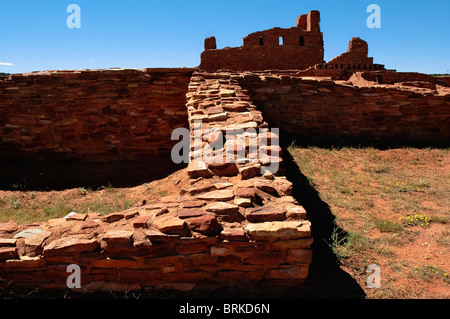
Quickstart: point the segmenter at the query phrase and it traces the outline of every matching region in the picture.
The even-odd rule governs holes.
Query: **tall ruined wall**
[[[320,30],[320,13],[317,11],[312,11],[306,15],[302,15],[298,18],[296,27],[288,28],[274,28],[267,30],[255,32],[243,38],[243,46],[232,48],[228,47],[220,50],[216,49],[215,38],[211,37],[205,40],[205,50],[201,56],[201,62],[200,69],[208,71],[226,70],[241,71],[288,70],[297,69],[305,69],[311,66],[319,63],[323,63],[324,52],[323,35]]]
[[[101,161],[113,159],[136,159],[170,153],[172,144],[170,137],[173,128],[187,126],[187,114],[185,106],[185,96],[193,69],[181,69],[107,70],[52,71],[13,75],[0,79],[0,155],[3,160],[19,158],[46,159],[78,159],[90,161]]]
[[[326,63],[320,63],[312,66],[305,70],[298,71],[297,75],[302,76],[325,77],[330,77],[333,79],[342,80],[346,80],[351,77],[353,73],[364,71],[368,74],[375,72],[381,72],[378,70],[385,70],[384,65],[378,64],[374,64],[373,59],[374,58],[368,57],[368,43],[359,38],[352,38],[349,43],[348,51],[333,59]]]
[[[240,82],[243,88],[248,90],[253,103],[262,111],[265,119],[271,127],[279,127],[282,131],[298,135],[298,142],[311,141],[352,140],[350,141],[391,143],[407,142],[448,143],[450,136],[450,95],[427,89],[421,89],[388,85],[354,86],[349,82],[337,82],[326,80],[303,79],[286,75],[280,77],[256,74],[245,74]]]
[[[244,71],[248,70],[252,71],[273,70],[305,69],[312,65],[323,62],[323,50],[316,48],[312,48],[300,47],[296,48],[279,46],[264,47],[260,46],[255,46],[251,48],[247,47],[227,48],[220,50],[207,50],[202,53],[202,59],[201,68],[210,71],[225,70]]]

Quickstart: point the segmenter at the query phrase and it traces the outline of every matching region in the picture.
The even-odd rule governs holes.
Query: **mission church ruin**
[[[205,39],[205,50],[202,54],[200,68],[209,71],[216,71],[222,69],[237,71],[295,70],[331,70],[330,74],[340,73],[345,74],[359,70],[384,70],[384,65],[373,64],[373,58],[368,58],[368,46],[366,42],[358,38],[353,38],[350,42],[348,51],[328,63],[324,63],[324,49],[323,34],[320,28],[320,11],[313,11],[298,17],[296,27],[286,29],[280,28],[273,28],[269,30],[253,33],[243,38],[243,47],[217,49],[215,36]]]

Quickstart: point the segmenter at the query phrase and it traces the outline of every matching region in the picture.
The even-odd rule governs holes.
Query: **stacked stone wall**
[[[299,77],[287,75],[267,75],[246,73],[239,82],[243,88],[248,90],[252,101],[263,114],[270,127],[279,127],[283,132],[297,135],[299,141],[324,140],[348,140],[373,143],[379,142],[393,145],[400,143],[448,143],[450,136],[450,96],[446,87],[439,91],[434,89],[409,86],[381,85],[371,82],[355,85],[348,81],[335,81],[324,79],[303,79]]]
[[[105,216],[96,213],[74,214],[34,225],[18,225],[13,221],[0,225],[0,283],[10,288],[24,287],[39,289],[68,289],[69,267],[80,267],[81,288],[76,288],[81,292],[152,290],[173,290],[186,291],[236,286],[251,288],[260,285],[301,285],[307,277],[312,258],[311,224],[308,220],[306,210],[291,196],[293,184],[281,173],[263,169],[272,162],[282,165],[278,151],[265,144],[267,158],[251,157],[251,153],[245,152],[244,161],[237,157],[230,163],[215,163],[211,166],[202,165],[202,161],[195,161],[200,165],[186,169],[186,178],[190,178],[190,186],[183,188],[179,195],[162,198],[159,203],[140,202],[130,209]],[[231,74],[196,73],[192,78],[186,98],[191,133],[196,120],[200,120],[222,132],[231,129],[258,129],[267,127],[260,113],[250,101],[246,93]],[[256,142],[270,134],[257,131]],[[278,136],[269,135],[271,141],[278,140]],[[191,155],[192,160],[198,160],[198,156]]]
[[[51,71],[11,75],[0,80],[0,155],[2,160],[24,158],[48,160],[49,159],[77,159],[85,161],[100,161],[124,159],[136,159],[169,155],[172,144],[170,138],[173,128],[187,126],[187,115],[185,105],[185,96],[193,69],[171,69],[117,70],[104,70],[58,71]]]
[[[190,163],[185,171],[189,186],[182,189],[178,195],[161,198],[159,203],[140,202],[128,210],[103,216],[97,213],[77,214],[29,225],[18,225],[13,221],[0,224],[0,285],[11,288],[66,289],[70,266],[80,266],[81,292],[173,289],[184,291],[232,286],[255,287],[261,284],[276,285],[299,285],[307,278],[312,256],[312,227],[306,211],[292,196],[293,183],[284,176],[279,135],[273,132],[275,128],[307,138],[359,137],[371,140],[400,139],[449,141],[450,99],[444,91],[387,85],[357,86],[350,82],[319,79],[303,79],[289,74],[251,73],[211,73],[192,70],[186,73],[175,70],[68,72],[11,77],[5,80],[16,84],[3,87],[2,111],[4,115],[3,143],[13,136],[23,134],[36,123],[56,130],[57,124],[66,119],[70,105],[90,105],[83,110],[96,109],[95,115],[80,117],[78,124],[67,125],[67,130],[73,130],[73,125],[81,127],[92,121],[98,123],[118,118],[125,122],[126,130],[138,125],[140,118],[149,112],[163,128],[154,127],[159,139],[164,139],[166,151],[177,141],[170,141],[170,134],[177,125],[189,127],[191,143],[188,148]],[[231,161],[207,161],[204,156],[210,145],[231,131],[236,131],[237,143],[226,143],[213,149],[212,154],[232,154]],[[78,156],[87,155],[83,150],[96,150],[96,139],[89,139],[71,154]],[[126,109],[110,107],[127,96],[129,100]],[[58,147],[72,148],[72,139],[65,137]],[[38,139],[34,145],[37,151],[50,145]],[[72,88],[87,82],[88,76],[95,87]],[[201,139],[195,139],[196,125],[200,121]],[[179,106],[179,95],[183,89],[183,111]],[[32,122],[28,125],[22,121],[13,120],[23,116]],[[28,113],[22,103],[33,109],[36,114]],[[100,149],[94,158],[103,157],[105,152]],[[146,134],[152,133],[146,121]],[[104,135],[101,124],[95,128]],[[160,97],[159,104],[150,98]],[[149,152],[160,151],[152,146]],[[61,115],[57,105],[63,105]],[[118,90],[122,83],[128,87]],[[142,146],[138,152],[147,152]]]

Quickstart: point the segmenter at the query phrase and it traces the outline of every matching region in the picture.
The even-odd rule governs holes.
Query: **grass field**
[[[321,200],[327,204],[334,217],[335,226],[327,238],[323,238],[336,256],[341,268],[354,278],[364,290],[368,298],[450,298],[449,262],[450,252],[450,156],[449,149],[421,149],[409,148],[382,150],[371,148],[349,148],[329,149],[313,147],[303,148],[293,146],[287,149],[311,187],[317,190]],[[381,270],[381,288],[367,288],[366,280],[369,275],[366,271],[370,264],[379,265]]]
[[[183,170],[173,174],[166,179],[158,180],[132,187],[122,188],[115,187],[109,183],[96,189],[92,189],[88,187],[80,187],[58,191],[54,190],[46,191],[35,191],[27,188],[19,183],[11,185],[11,190],[6,190],[0,191],[0,222],[7,222],[13,220],[18,224],[28,224],[48,221],[50,219],[63,217],[72,212],[83,214],[86,213],[99,213],[103,215],[126,210],[138,202],[144,200],[148,202],[158,202],[160,198],[164,196],[177,194],[182,184],[180,181],[184,176],[185,171]]]

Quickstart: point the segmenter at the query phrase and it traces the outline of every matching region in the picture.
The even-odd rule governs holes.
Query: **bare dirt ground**
[[[450,297],[450,282],[449,278],[450,264],[450,154],[448,149],[423,149],[409,148],[382,150],[370,148],[357,149],[353,148],[331,149],[289,147],[290,154],[311,187],[317,191],[321,201],[325,203],[333,217],[333,225],[323,239],[334,253],[341,268],[353,278],[363,290],[366,298],[415,299],[438,299]],[[366,282],[369,275],[366,271],[370,264],[379,265],[381,272],[381,288],[369,288]]]

